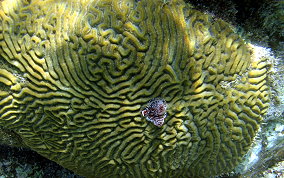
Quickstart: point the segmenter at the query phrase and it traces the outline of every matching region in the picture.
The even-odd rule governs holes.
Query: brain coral
[[[181,0],[164,2],[160,0],[45,0],[5,0],[1,2],[0,19],[0,126],[13,131],[22,137],[25,144],[42,155],[81,175],[89,177],[109,177],[113,176],[132,177],[175,177],[179,176],[194,177],[217,175],[231,170],[236,166],[251,144],[264,114],[268,107],[268,87],[266,83],[267,66],[264,60],[253,60],[249,47],[225,22],[195,10]],[[157,127],[142,116],[141,111],[152,98],[164,98],[168,105],[167,115],[163,127]]]

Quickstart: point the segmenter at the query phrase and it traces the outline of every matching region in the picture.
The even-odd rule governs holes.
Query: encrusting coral
[[[222,174],[232,170],[238,163],[249,148],[258,129],[263,115],[267,112],[269,97],[269,89],[266,83],[267,64],[265,59],[255,61],[248,46],[230,27],[226,22],[213,18],[196,10],[181,0],[164,1],[158,0],[66,0],[62,1],[46,0],[29,1],[23,0],[3,0],[0,7],[0,125],[18,134],[27,146],[44,156],[81,175],[88,177],[110,177],[114,176],[133,177],[198,177]],[[167,104],[167,115],[162,126],[157,127],[143,117],[141,112],[151,98],[164,98]]]

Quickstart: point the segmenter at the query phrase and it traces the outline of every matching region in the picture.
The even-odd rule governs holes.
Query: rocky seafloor
[[[242,0],[238,1],[230,0],[191,0],[190,2],[198,9],[231,23],[236,29],[241,36],[254,45],[260,56],[269,58],[272,65],[269,77],[271,84],[271,105],[262,125],[254,142],[251,149],[244,158],[243,162],[231,173],[219,177],[263,177],[268,178],[273,177],[284,177],[284,79],[284,14],[284,0],[275,1],[261,0],[256,2],[251,0]],[[70,171],[26,148],[20,148],[5,146],[0,146],[0,178],[13,177],[59,177],[78,178],[81,176],[76,175]]]
[[[70,171],[47,159],[28,149],[22,148],[13,148],[5,146],[0,146],[0,178],[5,178],[16,177],[21,178],[34,177],[38,178],[45,177],[50,177],[71,178],[78,178],[82,177],[74,174]]]

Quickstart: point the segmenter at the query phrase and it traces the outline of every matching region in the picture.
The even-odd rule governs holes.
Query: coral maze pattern
[[[79,174],[92,177],[108,177],[115,176],[132,177],[183,176],[190,177],[215,175],[229,171],[237,164],[248,149],[258,128],[263,115],[268,107],[268,88],[266,84],[267,65],[265,59],[252,61],[249,48],[230,28],[227,23],[192,9],[182,1],[177,0],[166,3],[158,0],[143,0],[139,1],[123,0],[66,0],[62,1],[44,0],[33,1],[17,0],[5,0],[1,2],[0,21],[0,125],[19,134],[29,147],[48,158]],[[166,123],[160,128],[155,126],[141,116],[141,109],[146,106],[148,101],[156,97],[164,98],[168,105]]]

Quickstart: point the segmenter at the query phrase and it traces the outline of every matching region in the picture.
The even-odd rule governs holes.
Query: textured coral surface
[[[231,29],[227,23],[192,9],[181,0],[166,1],[154,0],[55,0],[3,0],[0,9],[0,125],[20,135],[27,146],[48,158],[81,175],[92,177],[109,177],[113,176],[132,177],[182,176],[191,177],[215,175],[229,171],[236,166],[248,149],[255,135],[264,114],[268,107],[268,88],[266,84],[267,67],[265,59],[253,60],[248,46]],[[168,105],[167,114],[164,125],[160,128],[155,126],[142,117],[141,111],[147,104],[149,100],[156,97],[164,98]]]

